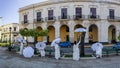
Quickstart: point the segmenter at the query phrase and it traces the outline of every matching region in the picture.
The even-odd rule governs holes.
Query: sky
[[[2,17],[2,20],[0,22],[0,26],[3,25],[5,25],[11,23],[19,23],[19,11],[18,13],[19,9],[19,8],[32,4],[45,1],[47,0],[0,0],[0,17]]]

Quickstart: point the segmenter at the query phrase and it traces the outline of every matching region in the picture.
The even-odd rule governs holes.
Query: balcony
[[[39,23],[44,22],[43,19],[44,18],[39,18],[41,19],[34,19],[34,23]]]
[[[68,15],[64,15],[66,16],[58,16],[58,19],[61,21],[70,20],[70,16]]]
[[[109,21],[114,22],[117,21],[115,22],[120,22],[120,17],[114,16],[108,16],[107,19]]]
[[[73,15],[73,19],[76,20],[84,20],[85,19],[85,15]]]
[[[47,17],[46,16],[45,21],[50,22],[55,22],[56,21],[56,17],[54,16],[52,17]]]
[[[21,24],[27,24],[25,25],[29,24],[29,21],[27,20],[23,21],[21,21]]]
[[[100,16],[98,15],[88,15],[88,19],[91,20],[100,20]]]

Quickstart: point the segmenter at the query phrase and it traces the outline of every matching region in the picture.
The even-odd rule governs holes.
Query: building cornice
[[[44,6],[50,5],[63,3],[76,2],[87,2],[100,3],[113,4],[120,5],[120,2],[118,1],[103,1],[99,0],[101,1],[89,0],[71,0],[67,1],[47,1],[33,4],[23,7],[19,9],[19,12],[23,12],[22,11],[31,9],[39,7]]]

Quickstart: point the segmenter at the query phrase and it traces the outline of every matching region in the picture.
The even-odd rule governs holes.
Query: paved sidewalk
[[[5,51],[5,48],[1,48],[0,46],[0,68],[120,68],[120,56],[116,56],[104,57],[101,59],[82,59],[78,61],[74,61],[71,59],[67,59],[55,60],[54,57],[48,58],[50,57],[45,57],[43,58],[36,56],[33,57],[28,59],[29,58],[24,58],[24,57],[18,54],[11,52],[9,52]]]

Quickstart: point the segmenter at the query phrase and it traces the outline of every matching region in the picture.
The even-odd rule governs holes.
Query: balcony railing
[[[109,16],[107,17],[108,21],[120,21],[120,17],[114,16]]]
[[[68,15],[64,15],[66,16],[58,16],[58,19],[61,20],[70,20],[70,16]]]
[[[28,24],[30,22],[27,20],[23,21],[21,21],[21,24]]]
[[[50,22],[56,21],[56,17],[54,16],[52,17],[47,17],[46,16],[45,21]]]
[[[34,19],[34,23],[39,23],[43,22],[43,18],[39,18],[41,19]]]
[[[98,15],[88,15],[88,19],[91,20],[100,20],[100,16]]]
[[[85,15],[73,15],[73,19],[76,20],[84,20],[85,19]]]

